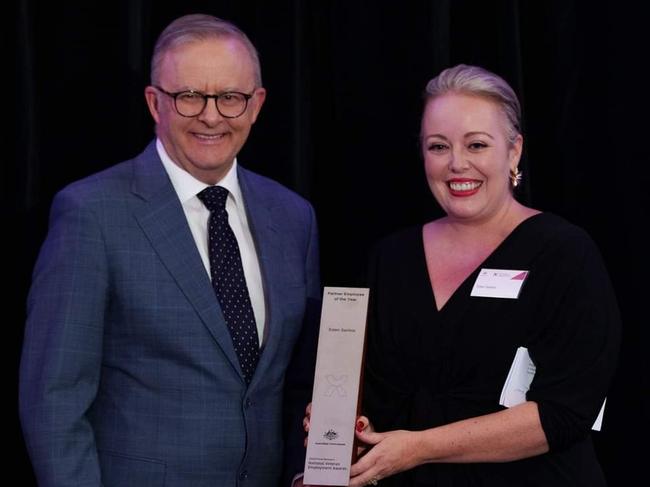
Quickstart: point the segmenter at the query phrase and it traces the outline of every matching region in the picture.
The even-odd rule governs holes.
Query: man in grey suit
[[[49,232],[36,264],[28,302],[28,315],[20,374],[20,414],[25,438],[39,486],[237,486],[267,487],[279,484],[286,436],[282,415],[292,406],[298,431],[308,397],[287,390],[291,359],[307,354],[307,370],[311,368],[313,346],[301,348],[298,342],[305,337],[315,336],[314,321],[305,318],[320,298],[317,231],[313,209],[304,199],[273,181],[242,168],[236,159],[265,100],[256,50],[244,33],[231,23],[199,14],[178,18],[162,32],[153,51],[151,85],[145,88],[146,101],[156,124],[157,137],[139,156],[68,186],[57,195],[52,206]],[[215,281],[222,278],[213,253],[227,229],[237,240],[224,251],[239,267],[237,280],[246,285],[235,293],[248,310],[249,328],[242,332]],[[226,223],[212,224],[213,213],[202,195],[212,190],[225,196]],[[247,334],[246,350],[241,351],[238,333]]]

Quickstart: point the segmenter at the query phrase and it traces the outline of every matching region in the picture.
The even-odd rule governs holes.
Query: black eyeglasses
[[[249,100],[253,95],[239,92],[227,92],[219,94],[209,95],[200,92],[189,90],[171,93],[156,85],[152,86],[159,91],[173,98],[175,108],[178,114],[185,117],[194,117],[200,115],[204,110],[209,99],[214,99],[217,110],[224,118],[236,118],[242,115],[246,111]]]

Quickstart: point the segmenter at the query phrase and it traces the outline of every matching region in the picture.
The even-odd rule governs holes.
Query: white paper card
[[[323,298],[310,424],[303,480],[305,485],[348,486],[356,419],[364,345],[369,290],[365,288],[351,288],[325,287]]]
[[[471,292],[471,296],[476,297],[489,297],[496,298],[517,299],[521,290],[523,283],[528,275],[528,271],[522,270],[490,269],[482,268],[478,275]]]
[[[536,367],[531,358],[526,347],[518,347],[510,369],[501,393],[499,404],[507,407],[511,407],[526,401],[526,394],[534,377],[536,371]],[[592,427],[593,430],[600,431],[603,418],[606,398]]]
[[[530,357],[526,347],[519,347],[516,352],[515,356],[502,390],[499,404],[507,407],[511,407],[526,401],[526,395],[535,374],[536,368]]]
[[[606,398],[605,398],[598,415],[593,425],[592,426],[592,430],[599,431],[601,430],[602,423],[606,401]]]

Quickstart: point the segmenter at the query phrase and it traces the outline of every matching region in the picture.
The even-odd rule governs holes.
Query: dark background
[[[543,1],[344,1],[256,0],[159,2],[151,0],[100,2],[78,1],[48,2],[18,0],[2,22],[12,64],[1,97],[5,121],[2,187],[5,255],[10,264],[5,296],[8,314],[11,404],[16,404],[17,378],[30,273],[47,228],[47,213],[54,193],[68,183],[139,153],[153,136],[152,123],[144,102],[143,89],[148,82],[149,60],[156,36],[170,20],[185,13],[206,12],[235,22],[249,35],[260,51],[267,102],[239,161],[242,165],[283,182],[312,201],[319,217],[324,285],[358,285],[369,245],[382,235],[441,215],[428,189],[417,144],[423,87],[442,68],[462,62],[481,65],[504,76],[517,91],[523,104],[525,141],[523,200],[534,207],[561,215],[586,229],[599,244],[617,293],[624,324],[621,360],[608,400],[602,431],[594,434],[599,455],[611,486],[626,485],[629,478],[643,478],[648,454],[648,319],[641,320],[642,299],[647,299],[648,221],[648,77],[642,73],[648,62],[648,9],[643,2]],[[22,439],[17,414],[13,407],[6,443],[16,454],[16,486],[34,483]]]

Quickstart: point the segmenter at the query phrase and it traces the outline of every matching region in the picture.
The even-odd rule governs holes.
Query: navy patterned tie
[[[219,186],[210,186],[197,195],[210,212],[208,228],[208,238],[210,269],[213,287],[222,309],[224,317],[232,338],[235,351],[238,357],[247,385],[250,383],[259,358],[259,343],[257,329],[243,269],[239,248],[236,238],[228,222],[228,214],[225,207],[228,190]]]

